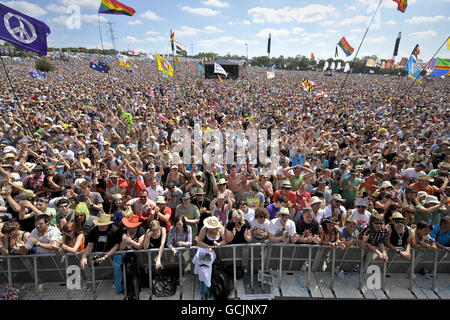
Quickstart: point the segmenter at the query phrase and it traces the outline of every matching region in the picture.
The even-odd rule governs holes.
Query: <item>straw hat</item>
[[[319,197],[315,196],[313,196],[312,198],[311,196],[311,201],[310,205],[312,205],[318,203],[322,203],[322,201]]]
[[[382,189],[385,188],[393,187],[390,181],[383,181],[380,188]]]
[[[283,207],[283,209],[282,207],[278,213],[278,215],[289,215],[290,217],[290,213],[288,208]]]
[[[108,214],[100,214],[100,217],[99,215],[98,219],[93,220],[93,223],[98,226],[105,226],[113,223],[113,221],[111,221],[111,216]]]
[[[427,175],[428,174],[422,174],[424,175],[419,175],[421,176],[417,177],[417,180],[425,180],[431,182],[432,182],[435,180]]]
[[[156,199],[156,204],[165,204],[166,202],[165,198],[163,197],[165,196],[157,196]]]
[[[394,212],[391,217],[391,219],[404,219],[403,215],[399,212]]]
[[[221,178],[218,183],[218,185],[228,184],[226,183],[228,183],[226,179],[222,178]]]
[[[130,228],[134,228],[140,225],[143,222],[139,222],[139,216],[133,214],[129,217],[124,217],[122,218],[122,222],[125,226]]]
[[[215,229],[220,227],[220,223],[217,217],[213,216],[212,216],[205,218],[203,222],[204,226],[208,229]]]

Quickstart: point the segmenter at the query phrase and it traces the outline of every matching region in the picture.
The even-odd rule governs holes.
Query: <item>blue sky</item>
[[[118,50],[134,49],[138,51],[167,53],[170,49],[169,38],[169,29],[175,30],[175,40],[186,45],[189,54],[193,48],[194,53],[211,51],[221,54],[231,54],[246,55],[246,42],[249,57],[267,55],[267,34],[272,33],[271,56],[295,56],[299,54],[309,56],[313,51],[317,59],[334,57],[336,44],[343,35],[356,50],[379,0],[292,1],[284,0],[223,0],[175,1],[123,0],[122,2],[136,10],[135,16],[100,15],[105,48],[112,48],[107,29],[107,21],[114,23],[117,38],[116,42]],[[409,56],[416,43],[420,43],[421,51],[419,58],[427,61],[450,34],[450,0],[408,0],[409,5],[405,13],[397,11],[395,2],[391,0],[384,0],[358,56],[375,54],[382,58],[391,58],[396,37],[399,31],[403,32],[397,61],[403,56]],[[52,47],[79,47],[101,48],[97,19],[97,12],[101,0],[76,0],[2,1],[1,3],[26,13],[47,23],[52,32],[48,39],[48,45]],[[67,24],[69,17],[78,9],[70,6],[76,3],[81,14],[80,27],[70,29]],[[445,45],[438,56],[449,57],[449,52]],[[343,52],[339,50],[339,57],[346,60]]]

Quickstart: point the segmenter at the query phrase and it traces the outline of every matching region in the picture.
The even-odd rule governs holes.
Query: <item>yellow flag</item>
[[[220,82],[224,82],[223,81],[220,76],[219,74],[217,75]]]
[[[447,41],[447,49],[450,50],[450,36]]]
[[[180,62],[180,58],[176,56],[175,55],[175,60],[176,62]]]
[[[173,67],[163,58],[158,54],[156,54],[158,69],[160,71],[165,74],[166,74],[171,77],[173,77]]]
[[[130,65],[127,63],[121,60],[119,60],[120,67],[121,66],[122,66],[130,68]]]

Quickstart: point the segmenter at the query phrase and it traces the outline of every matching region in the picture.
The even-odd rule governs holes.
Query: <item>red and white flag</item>
[[[328,97],[328,94],[326,92],[322,91],[321,91],[316,94],[316,98],[324,97]]]

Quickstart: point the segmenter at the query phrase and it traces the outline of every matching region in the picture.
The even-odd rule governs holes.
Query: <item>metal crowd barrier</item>
[[[306,287],[310,289],[312,272],[321,271],[330,273],[330,289],[334,291],[336,265],[338,262],[338,269],[349,272],[359,263],[359,291],[363,286],[363,276],[369,264],[379,265],[382,270],[382,290],[385,290],[386,273],[404,273],[409,274],[409,290],[413,289],[414,283],[413,279],[415,271],[425,269],[432,270],[432,290],[436,292],[436,274],[441,273],[450,273],[450,257],[446,249],[416,251],[411,248],[411,259],[407,260],[400,257],[391,250],[387,250],[389,259],[387,263],[377,259],[371,259],[372,252],[355,246],[343,250],[318,245],[269,243],[249,243],[214,247],[217,256],[224,264],[233,265],[233,279],[236,284],[236,273],[238,262],[253,275],[256,269],[264,271],[268,269],[275,270],[278,274],[278,288],[280,288],[283,280],[283,271],[305,271],[307,275],[307,282]],[[13,285],[19,283],[34,283],[36,294],[40,296],[39,283],[54,282],[66,282],[68,277],[66,270],[71,265],[80,266],[81,253],[68,253],[63,256],[52,254],[16,255],[0,256],[0,281]],[[93,300],[97,299],[96,286],[96,280],[113,279],[113,262],[111,257],[98,266],[94,266],[94,260],[89,258],[90,262],[80,274],[84,281],[92,281]],[[181,295],[183,291],[182,280],[184,270],[188,264],[192,264],[192,259],[196,253],[197,247],[179,248],[180,252],[177,259],[169,248],[165,248],[161,261],[164,267],[177,266],[179,273]],[[135,253],[138,257],[138,264],[148,266],[150,292],[152,292],[152,273],[153,259],[160,249],[149,250],[139,250],[117,251],[116,254]],[[127,294],[126,275],[126,268],[122,266],[125,296]],[[255,287],[253,276],[250,277],[252,293]],[[261,289],[264,293],[264,281],[261,281]],[[234,294],[237,299],[237,292],[235,287]],[[237,256],[237,251],[241,251],[240,257]],[[100,253],[91,253],[91,257]],[[66,289],[69,297],[70,290]]]

